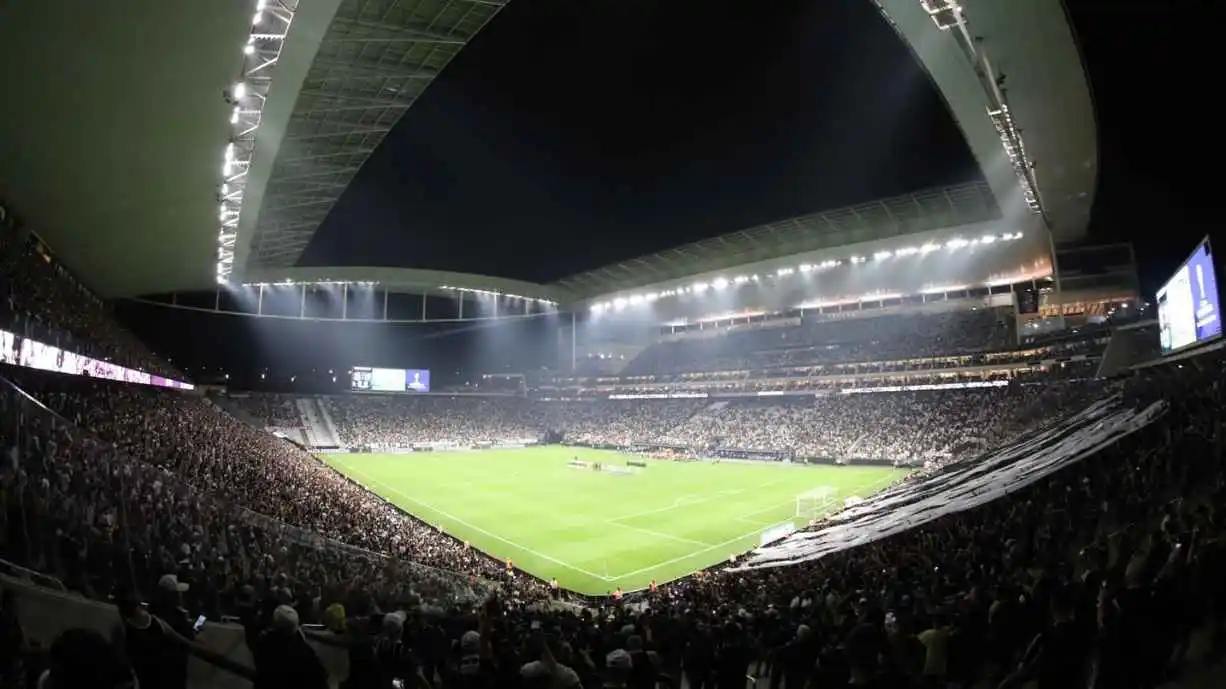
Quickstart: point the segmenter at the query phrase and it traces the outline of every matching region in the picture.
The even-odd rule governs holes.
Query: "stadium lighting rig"
[[[1005,77],[996,71],[984,48],[983,41],[973,37],[968,28],[962,4],[957,0],[919,0],[921,6],[939,30],[950,33],[959,44],[962,52],[971,62],[988,99],[987,113],[1000,139],[1011,166],[1020,183],[1024,200],[1030,210],[1035,213],[1043,213],[1033,174],[1034,163],[1027,156],[1020,129],[1016,127],[1009,109],[1004,88]]]
[[[722,290],[764,280],[781,280],[797,275],[803,275],[840,266],[845,262],[856,265],[870,261],[879,262],[919,255],[924,256],[940,250],[954,251],[970,247],[991,245],[1001,242],[1016,241],[1024,236],[1021,231],[1001,234],[988,234],[973,238],[955,237],[941,244],[929,242],[919,246],[908,246],[893,250],[879,250],[870,256],[852,255],[845,259],[828,259],[818,263],[802,263],[795,267],[780,267],[767,276],[751,275],[722,276],[709,280],[660,291],[618,297],[594,304],[589,308],[594,314],[611,310],[618,311],[628,307],[657,301],[664,298],[686,294],[702,294],[709,290]],[[874,295],[874,299],[886,298]]]
[[[550,306],[557,306],[557,302],[551,300],[540,298],[530,297],[494,290],[489,290],[442,285],[440,289],[448,291],[481,296],[498,297]]]
[[[298,0],[256,0],[247,38],[240,50],[242,68],[237,80],[223,95],[231,108],[228,118],[232,132],[222,154],[221,181],[218,195],[219,207],[215,276],[218,284],[227,284],[233,269],[238,229],[247,178],[254,153],[257,131],[261,123],[263,110],[271,83],[271,75],[280,55],[298,6]]]
[[[383,283],[375,281],[338,281],[323,279],[324,280],[304,281],[285,280],[279,281],[243,283],[247,287],[263,288],[280,286],[301,287],[334,287],[357,288],[373,288]],[[557,302],[549,299],[525,296],[512,293],[490,290],[444,285],[439,285],[438,289],[449,292],[499,298],[538,304],[553,307],[557,307]]]

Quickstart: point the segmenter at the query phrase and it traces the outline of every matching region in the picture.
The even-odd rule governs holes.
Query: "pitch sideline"
[[[609,582],[614,581],[610,578],[575,566],[548,555],[511,541],[470,523],[436,507],[422,500],[414,498],[393,487],[373,479],[367,474],[350,466],[348,467],[352,472],[366,478],[369,482],[382,487],[389,493],[393,493],[411,502],[421,505],[446,518],[498,541],[571,570],[602,581]]]

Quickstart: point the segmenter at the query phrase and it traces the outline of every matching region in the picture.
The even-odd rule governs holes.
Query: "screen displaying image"
[[[429,370],[377,368],[373,367],[354,367],[351,376],[351,389],[360,392],[430,392],[430,374]]]
[[[1210,244],[1206,238],[1167,282],[1158,291],[1156,297],[1158,308],[1161,350],[1164,354],[1217,338],[1222,334],[1216,278]]]
[[[352,370],[351,379],[351,389],[358,391],[370,391],[372,388],[372,369],[368,367],[356,367]]]
[[[427,370],[405,370],[405,384],[403,390],[411,392],[430,392],[430,372]]]
[[[190,390],[195,387],[185,382],[168,379],[120,366],[116,364],[87,357],[47,344],[18,336],[11,332],[0,330],[0,363],[71,375],[82,375],[110,380]]]

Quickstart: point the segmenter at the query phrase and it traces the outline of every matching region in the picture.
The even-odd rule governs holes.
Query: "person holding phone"
[[[125,589],[116,593],[115,600],[120,619],[119,624],[113,629],[111,642],[132,668],[140,687],[152,687],[158,689],[187,687],[187,656],[192,655],[214,666],[248,679],[255,679],[254,669],[233,661],[190,640],[177,633],[163,620],[150,613],[134,591]],[[199,618],[196,624],[203,626]]]

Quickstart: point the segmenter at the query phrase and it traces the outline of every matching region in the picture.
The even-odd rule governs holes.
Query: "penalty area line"
[[[636,527],[620,523],[614,520],[611,520],[604,523],[608,525],[633,531],[654,537],[666,539],[691,545],[706,546],[711,546],[710,543],[705,542],[665,533]]]
[[[761,527],[722,542],[690,553],[629,572],[609,577],[608,581],[617,581],[645,573],[699,556],[720,548],[726,547],[755,535],[761,534],[763,530]],[[853,487],[849,494],[860,491],[865,488],[874,487],[879,490],[895,479],[891,478],[870,481]],[[738,518],[737,521],[746,522],[748,517],[768,511],[764,509],[749,513]],[[777,507],[771,507],[770,509],[777,509]],[[874,494],[876,490],[868,494]]]
[[[645,573],[701,555],[728,546],[751,536],[761,534],[762,528],[751,531],[729,539],[723,542],[706,547],[672,559],[660,562],[629,572],[609,577],[610,582],[631,577]]]
[[[426,502],[408,495],[399,490],[372,478],[363,472],[348,465],[348,471],[363,477],[370,483],[382,487],[386,492],[393,493],[409,501],[420,505],[447,519],[521,551],[548,561],[568,569],[605,582],[610,582],[614,579],[575,566],[538,551],[526,547],[497,535],[440,509]],[[363,487],[370,488],[364,482]]]

